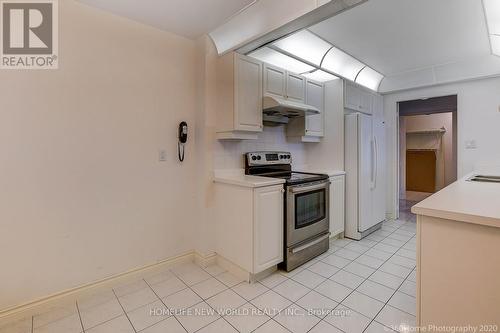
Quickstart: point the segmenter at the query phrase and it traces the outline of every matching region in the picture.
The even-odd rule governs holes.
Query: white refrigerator
[[[385,167],[385,130],[384,121],[373,116],[360,113],[345,114],[345,154],[346,182],[346,217],[345,236],[352,239],[359,240],[381,227],[381,223],[386,219]]]

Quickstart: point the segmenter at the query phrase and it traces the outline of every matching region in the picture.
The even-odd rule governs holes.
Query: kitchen
[[[466,181],[477,172],[492,177],[498,168],[498,122],[500,58],[495,55],[498,7],[492,1],[443,3],[380,0],[358,1],[293,1],[285,8],[264,0],[179,5],[150,1],[147,6],[116,1],[58,1],[59,46],[58,69],[38,71],[0,70],[0,78],[7,98],[2,98],[4,144],[2,218],[5,271],[0,289],[0,332],[324,332],[405,331],[429,325],[498,325],[498,287],[492,277],[499,267],[491,255],[497,251],[499,211],[489,199],[498,196],[497,183]],[[458,181],[415,206],[418,223],[399,218],[398,102],[457,94],[458,132]],[[471,225],[445,243],[438,240],[452,233],[443,227],[465,224]],[[233,314],[192,315],[192,310],[237,309]],[[443,278],[457,275],[468,277],[446,287]],[[150,309],[174,311],[162,316],[150,316]],[[452,303],[438,290],[458,294]],[[470,302],[460,302],[459,285],[468,286],[462,293]],[[454,247],[463,241],[479,251]],[[200,15],[200,11],[218,17],[217,23]],[[466,267],[474,267],[477,275],[467,276]],[[454,251],[465,259],[461,263],[453,258]],[[476,205],[471,198],[484,198]],[[448,270],[438,271],[443,262]]]

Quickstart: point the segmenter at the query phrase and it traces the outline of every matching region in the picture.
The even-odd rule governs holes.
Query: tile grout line
[[[324,318],[320,318],[316,316],[315,317],[320,319],[315,325],[308,330],[308,332],[318,325],[321,321],[324,321],[327,316],[339,306],[340,306],[342,302],[352,294],[356,289],[353,289],[349,287],[347,288],[352,289],[352,291],[339,302],[327,296],[320,293],[319,294],[333,301],[338,304],[334,307],[334,308],[327,312],[326,316]],[[305,310],[303,307],[296,303],[299,300],[306,296],[313,291],[318,292],[314,290],[316,288],[327,280],[329,280],[329,278],[327,278],[317,286],[316,287],[311,289],[308,293],[300,298],[296,301],[293,301],[285,297],[284,298],[292,302],[293,303],[285,308],[285,309],[291,306],[291,305],[295,305]],[[310,288],[304,285],[298,281],[295,281],[292,277],[288,278],[289,277],[284,276],[285,278],[290,279],[307,288],[310,289]],[[283,296],[278,293],[275,291],[273,289],[286,282],[286,280],[282,282],[273,287],[272,290],[274,292],[283,297]],[[340,247],[343,248],[353,241],[348,242],[350,243],[344,245]],[[274,321],[274,319],[277,315],[272,318]],[[334,274],[334,275],[338,273],[338,272]],[[307,268],[303,269],[306,270]],[[280,324],[279,321],[278,324]],[[353,261],[352,259],[351,262]],[[298,274],[301,272],[297,273]]]
[[[208,302],[205,301],[208,299],[205,299],[189,286],[188,287],[189,289],[199,297],[202,301],[190,307],[186,308],[186,310],[190,308],[199,304],[204,303],[207,305],[220,317],[201,327],[195,331],[193,332],[197,332],[210,325],[220,319],[222,319],[237,331],[239,332],[233,325],[224,318],[224,316],[220,315],[218,311],[211,306]],[[228,286],[223,283],[223,282],[219,280],[214,276],[207,272],[211,277],[212,278],[214,278],[221,283],[227,287],[226,289],[216,294],[211,296],[210,298],[214,297],[232,288]],[[180,279],[175,272],[171,271],[173,275],[177,277]],[[210,279],[210,278],[204,280],[199,282],[200,283],[201,283]],[[220,275],[224,273],[225,272],[218,274]],[[198,284],[198,283],[193,285],[193,286]],[[179,322],[178,318],[176,318]],[[184,326],[183,327],[185,330]]]
[[[149,283],[144,279],[143,278],[144,281],[148,286],[151,290],[165,307],[170,310],[170,309],[165,303],[162,298],[159,297],[159,296]],[[186,332],[188,332],[187,330],[178,319],[175,315],[172,315],[172,316]],[[176,274],[169,269],[170,274],[171,273],[183,283],[186,284],[182,280],[178,278]],[[170,317],[168,317],[163,320],[159,321],[159,322],[147,327],[148,328],[153,326],[163,321],[168,319]],[[178,292],[182,291],[188,288],[190,288],[186,285],[187,288],[185,288],[179,291]],[[171,294],[172,295],[176,293]]]
[[[416,259],[400,254],[401,250],[409,251],[406,253],[410,253],[415,250],[404,248],[416,238],[416,234],[414,234],[405,242],[398,247],[391,244],[382,243],[387,239],[394,239],[403,242],[399,239],[391,238],[392,235],[397,235],[399,230],[404,231],[407,233],[412,233],[413,231],[409,230],[410,222],[407,221],[395,228],[391,227],[392,231],[379,241],[370,240],[371,246],[363,244],[358,244],[360,247],[365,248],[364,252],[358,252],[359,248],[355,250],[346,247],[350,244],[356,244],[355,242],[350,240],[341,246],[335,244],[337,250],[330,252],[328,256],[322,259],[317,259],[310,265],[309,265],[296,274],[289,276],[281,275],[286,279],[271,288],[262,284],[266,290],[264,293],[271,291],[276,292],[273,289],[290,280],[303,286],[308,289],[307,293],[295,301],[289,300],[292,303],[288,306],[295,305],[303,309],[297,302],[308,295],[318,287],[322,283],[328,280],[338,283],[343,286],[343,284],[330,279],[340,271],[346,272],[358,276],[363,279],[363,283],[378,271],[388,274],[403,280],[394,291],[388,301],[384,303],[384,308],[398,291],[403,294],[413,298],[415,297],[398,289],[407,281],[415,283],[408,278],[416,269],[415,265],[412,268],[392,262],[389,263],[411,271],[404,277],[380,270],[380,268],[390,260],[396,256],[414,261]],[[202,267],[199,267],[206,273],[211,276],[190,286],[188,285],[175,273],[172,274],[187,286],[183,290],[188,289],[196,294],[203,301],[197,302],[194,306],[209,299],[229,290],[233,291],[241,297],[233,288],[245,282],[238,283],[234,285],[230,286],[217,278],[217,276],[228,272],[221,272],[217,275],[211,274]],[[225,285],[226,289],[205,299],[205,298],[199,296],[197,292],[191,287],[193,287],[206,281],[212,278]],[[358,254],[354,259],[349,259],[337,254],[337,256],[350,262],[342,268],[337,267],[323,261],[322,260],[343,249]],[[377,250],[385,253],[390,254],[389,258],[384,260],[382,265],[376,268],[364,264],[357,261],[360,257],[365,255],[373,259],[382,261],[383,260],[365,253],[372,249]],[[306,270],[310,273],[315,274],[325,280],[313,288],[311,288],[294,279],[294,276]],[[338,270],[337,272],[328,277],[326,277],[311,270],[310,267],[315,264],[320,262]],[[348,271],[344,269],[346,267],[353,263],[375,270],[367,278]],[[379,244],[381,244],[397,248],[395,252],[391,253],[378,249],[373,248]],[[127,318],[135,331],[136,330],[123,306],[120,301],[114,289],[111,289],[113,292]],[[357,291],[358,286],[351,291],[348,295],[339,302],[335,308],[338,308],[341,304],[347,298],[355,291]],[[85,332],[78,303],[76,305],[80,322],[83,332]],[[281,326],[284,326],[275,320],[276,316],[274,316],[255,329],[257,329],[272,320]],[[251,302],[261,295],[258,295],[250,300],[243,298],[246,302],[242,306],[249,304],[256,306]],[[34,333],[34,318],[32,315],[31,320],[31,332]],[[414,315],[403,310],[397,307],[393,307],[400,311],[412,316],[415,317]],[[320,322],[325,320],[326,316],[323,318],[316,316],[315,317],[321,319],[314,327]],[[156,297],[164,304],[163,300],[153,291]],[[370,321],[367,327],[374,321],[380,323],[375,318]],[[218,318],[207,325],[200,328],[200,330],[218,320]],[[106,322],[110,321],[119,317],[118,316],[95,326],[98,326]],[[386,286],[375,281],[370,280],[370,281],[379,285]],[[152,286],[146,281],[145,282],[151,290]],[[225,315],[219,315],[227,322]],[[367,294],[366,296],[375,300],[377,300]],[[148,304],[137,307],[138,308],[149,305]],[[382,311],[383,307],[376,315],[375,317]],[[213,309],[211,305],[207,303],[209,307]],[[156,323],[145,328],[145,329],[156,324]],[[229,321],[228,324],[234,327]],[[131,292],[124,295],[135,293]],[[174,319],[178,320],[174,315]],[[410,236],[406,234],[403,236]],[[400,232],[399,235],[403,235]],[[346,286],[346,287],[350,288],[352,287]],[[336,302],[338,301],[331,299]],[[326,296],[325,297],[332,299]],[[150,304],[155,302],[151,302]]]
[[[384,305],[377,313],[374,317],[366,327],[363,331],[362,333],[364,333],[369,326],[370,326],[373,321],[376,321],[377,323],[379,322],[375,320],[380,313],[388,304],[392,298],[397,292],[398,290],[404,282],[412,272],[411,270],[411,272],[407,274],[406,278],[404,278],[402,283],[399,284],[398,288],[396,288],[394,292]],[[407,244],[410,240],[408,240],[405,244],[401,245],[403,246]],[[392,256],[388,259],[389,261],[395,254]],[[402,311],[401,309],[397,308],[397,309]],[[386,325],[381,324],[384,326]]]
[[[77,310],[78,315],[82,329],[82,332],[85,333],[85,329],[83,325],[83,323],[80,312],[78,302],[76,299],[75,303]]]
[[[116,298],[126,317],[135,333],[137,333],[137,331],[131,321],[128,315],[115,292],[114,288],[112,288],[112,291]]]
[[[387,304],[393,296],[397,291],[399,287],[395,289],[395,291],[387,301],[377,313],[374,317],[373,319],[366,317],[371,320],[368,324],[363,331],[364,332],[371,324],[375,319],[376,317],[382,310]],[[343,301],[345,301],[355,290],[356,292],[358,287],[354,288],[346,297],[342,299],[342,301],[338,303],[338,304],[333,310],[329,311],[329,312],[325,318],[329,315],[336,309],[340,306],[341,306]],[[363,283],[367,280],[368,280],[370,276],[371,276],[376,272],[379,270],[377,269],[368,276],[369,277],[364,278]],[[389,235],[393,233],[401,227],[398,227],[387,236],[383,239],[386,239]],[[396,254],[394,253],[385,261],[384,260],[384,264],[386,262]],[[319,322],[311,328],[308,332],[318,325],[319,323]],[[372,248],[378,244],[384,240],[381,240],[376,244],[372,246]],[[350,308],[344,305],[343,306],[345,307],[349,309],[351,309]],[[325,321],[325,319],[323,319],[319,321]],[[367,295],[364,296],[367,296],[373,299],[373,298]],[[350,310],[357,312],[353,309]],[[326,323],[331,325],[330,323],[326,322]],[[339,328],[333,325],[335,327],[338,329]],[[402,245],[403,247],[406,243]],[[344,246],[349,245],[347,244],[343,246],[346,247]],[[403,281],[400,285],[404,282],[404,279]],[[360,257],[358,255],[358,257],[356,259]],[[351,262],[355,260],[355,259],[351,261]],[[407,275],[411,274],[411,272]],[[324,296],[328,298],[330,297]],[[409,242],[410,240],[406,241]],[[381,302],[378,300],[377,300],[377,301]],[[350,273],[353,274],[355,273]]]

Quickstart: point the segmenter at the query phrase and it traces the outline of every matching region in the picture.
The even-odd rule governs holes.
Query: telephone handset
[[[184,145],[187,141],[188,137],[188,128],[187,123],[183,121],[179,124],[178,135],[178,156],[180,161],[183,162],[184,160]]]

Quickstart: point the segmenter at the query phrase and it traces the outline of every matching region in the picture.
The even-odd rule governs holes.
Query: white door
[[[283,261],[283,251],[284,221],[283,212],[284,208],[283,191],[283,186],[277,186],[265,187],[254,190],[254,273],[260,272]]]
[[[287,99],[298,102],[305,102],[305,78],[299,75],[288,72],[286,74],[286,95]]]
[[[376,224],[372,216],[372,191],[374,180],[374,159],[374,147],[372,121],[372,117],[368,115],[358,114],[358,125],[359,145],[358,150],[359,154],[358,167],[358,196],[359,200],[358,205],[359,215],[358,226],[359,232],[363,232]]]
[[[235,109],[237,112],[235,113],[234,124],[235,129],[245,131],[262,131],[263,124],[262,115],[262,63],[249,57],[238,55],[235,60],[236,61],[235,80]]]
[[[282,69],[270,65],[264,64],[264,84],[263,91],[264,95],[270,95],[285,98],[286,92],[286,71]]]
[[[386,220],[386,154],[385,156],[386,146],[385,125],[383,115],[383,100],[381,97],[374,100],[374,112],[380,116],[373,117],[374,153],[375,153],[374,160],[374,172],[375,176],[373,190],[373,214],[374,222],[377,223]]]
[[[340,175],[329,178],[331,182],[330,189],[330,231],[332,236],[337,235],[344,231],[345,227],[345,175]]]
[[[321,113],[317,115],[306,116],[305,121],[305,131],[307,136],[315,136],[322,137],[324,134],[324,97],[324,84],[308,80],[306,82],[306,104],[313,106],[319,109]]]

